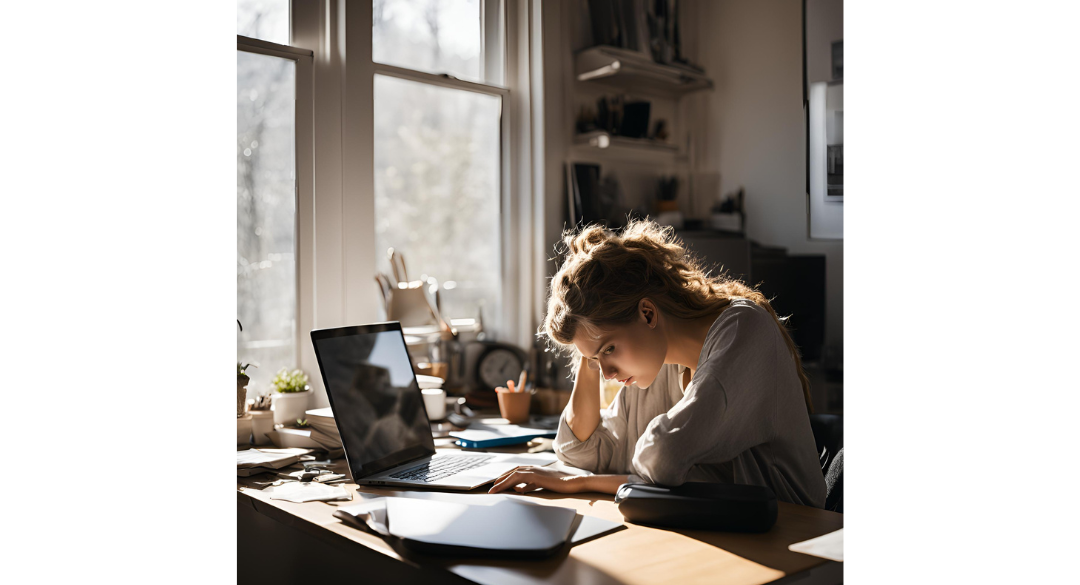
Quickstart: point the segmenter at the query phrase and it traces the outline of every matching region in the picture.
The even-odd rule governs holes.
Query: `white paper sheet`
[[[287,482],[279,485],[273,485],[262,490],[264,494],[269,493],[272,500],[283,500],[298,503],[317,501],[351,500],[352,496],[344,487],[340,486],[327,485],[313,482]]]
[[[805,541],[789,545],[789,550],[839,562],[843,562],[843,528],[839,530]]]

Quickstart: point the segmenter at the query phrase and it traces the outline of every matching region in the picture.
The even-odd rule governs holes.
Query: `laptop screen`
[[[312,331],[311,336],[327,393],[354,479],[369,476],[422,456],[435,454],[434,443],[422,398],[399,323],[388,323]]]

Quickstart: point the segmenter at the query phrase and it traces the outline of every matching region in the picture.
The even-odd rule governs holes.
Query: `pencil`
[[[526,384],[527,374],[526,370],[522,370],[517,385],[517,391],[524,392],[525,384]]]
[[[508,380],[507,383],[507,387],[509,392],[515,392],[515,385],[513,380]]]

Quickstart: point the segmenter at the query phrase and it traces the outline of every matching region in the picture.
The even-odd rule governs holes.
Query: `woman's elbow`
[[[668,457],[654,457],[649,454],[643,454],[639,452],[633,457],[633,466],[639,476],[648,483],[652,484],[672,487],[682,485],[685,481],[687,470],[676,464]]]

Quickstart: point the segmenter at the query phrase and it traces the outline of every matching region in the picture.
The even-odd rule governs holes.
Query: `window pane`
[[[251,378],[249,397],[266,388],[275,371],[283,367],[296,368],[296,322],[297,290],[295,248],[296,214],[295,175],[295,61],[243,52],[237,52],[237,315],[243,326],[237,337],[237,361],[257,363],[258,367],[247,371]]]
[[[481,45],[480,16],[480,0],[373,0],[373,61],[433,73],[448,73],[463,80],[481,81],[480,53]]]
[[[379,269],[391,275],[385,252],[389,246],[404,252],[410,279],[415,280],[424,275],[435,277],[446,288],[441,295],[445,318],[474,317],[481,302],[485,317],[497,317],[501,300],[499,219],[500,201],[500,130],[501,98],[445,88],[379,75],[375,76],[375,207],[377,258]]]
[[[290,11],[289,0],[237,0],[237,34],[288,46],[290,40]]]

